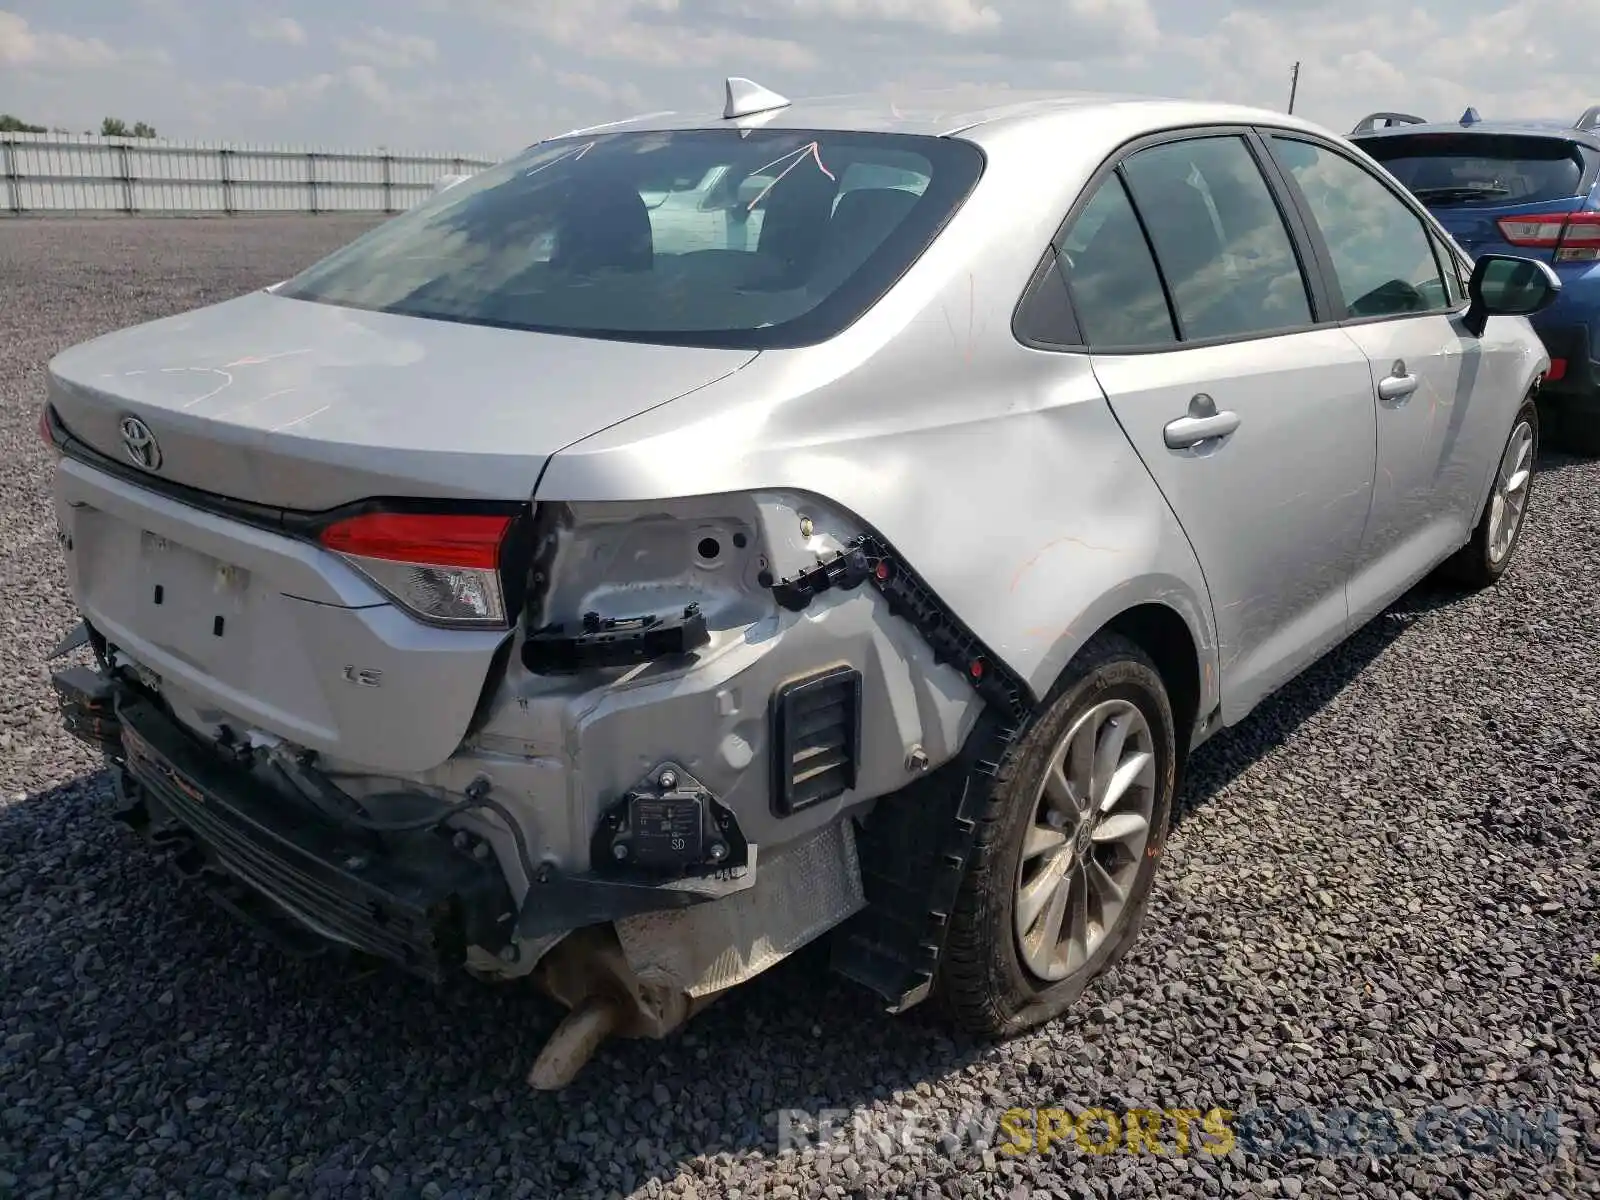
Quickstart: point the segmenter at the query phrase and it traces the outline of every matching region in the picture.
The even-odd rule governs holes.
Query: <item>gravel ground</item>
[[[527,990],[458,984],[436,991],[405,979],[288,962],[249,939],[104,816],[108,787],[89,756],[60,732],[48,700],[43,656],[73,619],[48,516],[45,455],[33,432],[46,359],[56,350],[105,330],[228,296],[281,277],[356,233],[359,222],[301,218],[255,221],[0,221],[0,1078],[0,1196],[119,1196],[972,1195],[1518,1196],[1600,1194],[1600,903],[1594,833],[1600,795],[1600,465],[1547,456],[1517,566],[1494,593],[1466,600],[1417,591],[1197,759],[1146,932],[1125,963],[1072,1018],[996,1049],[953,1040],[918,1013],[896,1022],[804,954],[706,1012],[676,1041],[614,1044],[560,1097],[528,1093],[521,1078],[556,1014]],[[1239,1141],[1230,1155],[1164,1153],[1030,1155],[839,1137],[821,1149],[782,1152],[776,1110],[850,1109],[888,1131],[891,1114],[911,1113],[933,1127],[969,1110],[1050,1107],[1391,1110],[1402,1132],[1431,1110],[1561,1111],[1560,1150],[1334,1155]]]

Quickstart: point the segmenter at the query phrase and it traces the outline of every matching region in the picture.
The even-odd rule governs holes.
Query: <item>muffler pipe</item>
[[[528,1084],[538,1091],[554,1091],[566,1087],[592,1058],[606,1039],[614,1034],[621,1025],[621,1008],[612,998],[595,995],[569,1011],[545,1044],[529,1072]]]
[[[678,1028],[705,1000],[689,998],[674,981],[642,979],[631,967],[612,926],[589,926],[569,934],[542,959],[534,978],[544,991],[569,1010],[544,1045],[526,1079],[534,1090],[555,1090],[568,1086],[609,1037],[662,1038]]]

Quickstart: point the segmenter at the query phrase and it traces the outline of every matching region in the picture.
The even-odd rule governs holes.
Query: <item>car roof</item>
[[[968,134],[988,126],[1016,127],[1068,118],[1088,118],[1116,110],[1120,121],[1145,124],[1152,130],[1169,126],[1263,124],[1328,133],[1324,128],[1278,111],[1228,104],[1119,93],[1023,90],[1000,86],[970,85],[940,89],[890,90],[799,98],[773,109],[729,118],[718,110],[655,113],[577,129],[560,136],[600,133],[711,128],[762,128],[903,133],[939,136]]]

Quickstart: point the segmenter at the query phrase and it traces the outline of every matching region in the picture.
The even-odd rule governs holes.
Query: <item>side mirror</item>
[[[1549,264],[1537,260],[1509,255],[1488,254],[1477,257],[1468,287],[1469,308],[1464,318],[1466,329],[1473,337],[1482,337],[1490,315],[1530,316],[1550,306],[1559,296],[1562,286],[1559,276]]]

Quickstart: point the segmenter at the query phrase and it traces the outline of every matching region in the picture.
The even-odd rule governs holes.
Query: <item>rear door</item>
[[[1304,135],[1268,131],[1267,140],[1303,211],[1343,312],[1345,329],[1370,361],[1376,402],[1377,470],[1371,509],[1350,589],[1351,619],[1363,623],[1469,538],[1482,504],[1491,458],[1497,459],[1520,399],[1508,346],[1498,348],[1495,337],[1474,338],[1461,325],[1467,302],[1455,260],[1415,204],[1368,166],[1331,143]]]
[[[1362,353],[1339,328],[1320,322],[1321,285],[1307,269],[1261,166],[1262,149],[1248,130],[1186,131],[1138,144],[1091,190],[1064,234],[1059,254],[1098,380],[1123,428],[1180,521],[1205,572],[1220,640],[1224,720],[1231,723],[1344,636],[1347,628],[1345,586],[1361,536],[1370,496],[1375,432],[1370,373]]]

